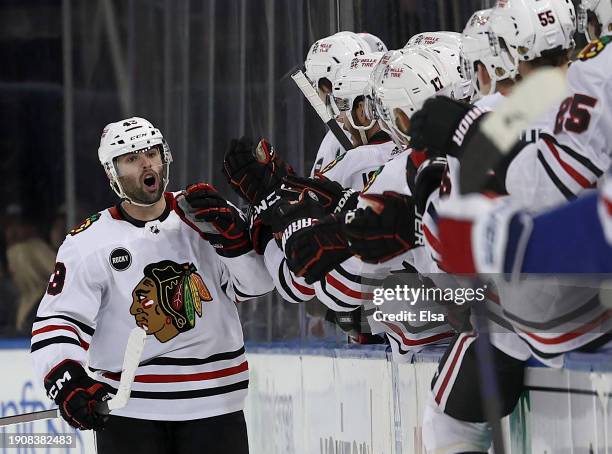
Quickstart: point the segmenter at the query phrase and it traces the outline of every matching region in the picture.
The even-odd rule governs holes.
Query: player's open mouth
[[[157,190],[158,185],[158,181],[157,177],[155,173],[148,173],[144,175],[143,179],[143,183],[147,189],[153,190],[153,191]]]

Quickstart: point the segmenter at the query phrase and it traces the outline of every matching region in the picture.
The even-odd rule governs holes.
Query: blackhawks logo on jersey
[[[101,213],[97,213],[92,215],[85,219],[82,223],[70,230],[69,234],[73,236],[77,234],[82,232],[88,228],[96,221],[101,217]]]
[[[146,266],[143,272],[144,276],[132,291],[132,303],[130,307],[130,314],[135,317],[136,325],[146,328],[148,335],[154,335],[159,342],[167,342],[181,333],[191,330],[196,324],[197,319],[202,317],[202,302],[212,301],[212,297],[206,285],[192,263],[179,264],[169,260],[164,260]]]
[[[594,40],[587,44],[578,55],[577,58],[582,61],[584,61],[593,58],[599,54],[612,40],[612,36],[605,36],[599,39]]]

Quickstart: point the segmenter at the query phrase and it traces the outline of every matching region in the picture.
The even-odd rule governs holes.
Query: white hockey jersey
[[[119,381],[124,349],[130,330],[136,326],[147,326],[148,334],[141,363],[138,369],[128,406],[113,413],[120,416],[156,420],[191,420],[242,410],[248,386],[248,364],[245,357],[242,330],[235,303],[267,293],[274,288],[261,257],[252,252],[235,258],[220,257],[209,243],[178,216],[174,194],[165,193],[167,208],[160,218],[146,222],[133,220],[117,206],[93,215],[68,235],[59,250],[55,269],[33,325],[31,350],[37,377],[42,380],[53,367],[65,359],[71,359],[89,367],[96,378],[116,389]]]
[[[612,124],[612,111],[609,106],[612,99],[612,85],[608,70],[612,64],[612,38],[605,37],[588,45],[569,68],[567,98],[546,116],[546,129],[552,133],[543,133],[538,141],[522,149],[509,167],[506,176],[506,187],[513,200],[530,210],[539,211],[573,199],[581,192],[593,188],[610,164]],[[544,360],[587,344],[612,329],[612,322],[606,310],[598,301],[598,289],[571,285],[560,279],[527,279],[511,284],[499,283],[499,296],[506,317],[537,356]]]
[[[381,315],[371,315],[367,318],[374,333],[385,333],[390,341],[394,361],[406,361],[406,353],[419,349],[426,345],[445,341],[454,336],[454,331],[447,321],[445,309],[435,301],[423,299],[412,301],[403,299],[387,300],[376,309],[381,313],[396,318],[395,322],[389,319],[381,320]],[[428,252],[424,247],[417,247],[380,265],[368,265],[355,258],[351,258],[353,268],[362,267],[361,274],[369,280],[377,279],[380,287],[383,280],[394,275],[395,277],[385,282],[384,287],[399,285],[420,288],[422,281],[409,275],[411,267],[426,277],[436,276],[440,271]],[[412,150],[402,151],[376,173],[371,178],[363,193],[380,194],[386,191],[393,191],[407,195],[412,195],[406,180],[407,161]],[[413,320],[407,320],[400,315],[413,314]],[[346,268],[352,264],[348,261],[342,264]],[[364,203],[360,200],[358,207],[365,207]]]
[[[322,174],[329,179],[337,182],[346,188],[351,188],[360,191],[366,186],[374,173],[391,159],[400,154],[402,150],[387,137],[380,141],[372,141],[371,143],[357,147],[339,156],[321,170]]]
[[[519,194],[526,207],[535,210],[543,209],[575,198],[576,194],[590,188],[594,188],[598,180],[610,166],[612,131],[612,84],[609,74],[609,69],[612,64],[612,36],[607,36],[586,46],[569,68],[567,78],[567,96],[560,105],[549,112],[546,119],[546,129],[553,134],[544,134],[538,142],[529,146],[519,153],[531,157],[518,165],[514,164],[507,170],[506,186],[510,195]],[[529,179],[529,184],[525,186],[525,179]]]
[[[313,167],[310,173],[310,177],[312,177],[331,162],[346,151],[334,135],[331,130],[328,130],[321,143],[318,150]],[[350,134],[342,128],[341,129],[347,136],[350,140]]]
[[[274,281],[277,290],[285,301],[297,303],[312,299],[315,295],[327,306],[336,311],[351,311],[362,305],[366,301],[371,301],[373,294],[369,291],[353,291],[352,286],[362,287],[366,281],[372,283],[367,288],[372,288],[380,285],[382,281],[368,280],[360,277],[359,273],[352,273],[345,270],[342,264],[326,275],[326,279],[314,284],[307,284],[304,279],[296,276],[289,270],[282,250],[278,248],[274,241],[269,241],[264,254],[266,266]],[[370,144],[354,148],[340,155],[327,164],[321,171],[324,176],[339,183],[345,188],[349,187],[359,191],[363,189],[372,174],[400,151],[386,136],[386,140],[380,141],[373,140]]]

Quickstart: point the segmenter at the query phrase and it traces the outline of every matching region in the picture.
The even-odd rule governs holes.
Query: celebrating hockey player
[[[608,93],[600,91],[607,82],[604,37],[602,41],[589,45],[568,71],[569,97],[542,122],[552,134],[542,133],[539,140],[516,150],[504,167],[496,170],[497,176],[511,197],[504,203],[498,203],[484,222],[479,225],[487,232],[462,228],[458,221],[468,218],[483,208],[474,210],[474,200],[451,199],[443,205],[439,236],[443,268],[453,272],[468,271],[472,258],[479,272],[498,273],[509,270],[500,260],[503,241],[513,245],[518,236],[507,236],[516,230],[508,223],[516,209],[538,209],[558,204],[591,187],[609,164],[609,153],[602,141],[593,141],[593,137],[603,138],[605,133],[596,133],[610,127],[605,121],[604,101]],[[513,328],[540,359],[560,365],[563,352],[604,342],[610,328],[605,309],[598,302],[597,289],[536,281],[498,285],[500,302]],[[508,1],[501,7],[495,8],[491,16],[500,49],[507,45],[508,53],[519,62],[522,75],[527,77],[534,64],[547,63],[562,67],[567,61],[567,51],[574,42],[570,25],[575,17],[571,3],[553,2],[534,4]],[[463,435],[454,440],[448,436],[449,445],[471,439],[476,443],[478,431],[466,416],[457,414],[454,433],[458,435],[460,420],[464,421]],[[431,420],[432,437],[441,425],[442,416],[437,421]],[[459,244],[469,237],[486,248],[476,247],[469,241],[463,247]],[[437,130],[431,137],[445,137],[445,132]],[[513,33],[512,28],[518,19],[520,33]],[[441,365],[440,376],[448,369],[446,362]],[[450,120],[451,132],[455,130],[457,122]],[[537,32],[533,35],[528,34],[529,24]],[[504,400],[511,392],[507,387],[503,393]],[[599,49],[585,58],[585,51]],[[447,403],[444,413],[453,415]],[[493,247],[485,238],[497,240]],[[464,142],[469,143],[469,131]]]
[[[242,411],[248,386],[248,370],[236,303],[266,293],[272,289],[272,283],[260,257],[253,252],[245,217],[209,184],[195,184],[182,193],[166,192],[172,155],[162,133],[145,119],[133,117],[105,126],[97,153],[113,189],[121,200],[117,205],[93,215],[71,231],[59,250],[56,265],[33,327],[31,349],[36,371],[50,396],[58,405],[62,417],[74,428],[96,430],[98,453],[150,453],[199,452],[203,447],[210,453],[248,453],[248,446],[245,422]],[[97,414],[96,405],[116,392],[122,368],[122,355],[129,332],[135,325],[145,329],[148,337],[127,406],[108,415]]]

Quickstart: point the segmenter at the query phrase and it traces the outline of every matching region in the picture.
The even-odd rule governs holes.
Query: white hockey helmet
[[[444,69],[450,81],[450,97],[457,100],[463,100],[470,101],[475,94],[471,79],[466,76],[461,70],[462,50],[462,45],[461,34],[456,32],[444,31],[428,32],[420,33],[412,37],[403,48],[408,48],[412,47],[433,53],[433,58],[438,59],[439,63]]]
[[[129,200],[136,205],[147,206],[152,204],[145,204],[131,200],[125,192],[120,181],[116,158],[124,154],[144,151],[156,146],[160,147],[160,151],[163,167],[161,174],[161,185],[165,191],[169,180],[169,165],[172,161],[172,156],[168,145],[159,129],[155,128],[148,120],[137,117],[132,117],[127,119],[109,124],[103,129],[98,150],[98,157],[110,181],[110,186],[120,198]]]
[[[503,58],[509,58],[518,65],[518,61],[530,61],[542,56],[547,51],[559,48],[570,49],[574,46],[573,36],[576,30],[576,15],[572,0],[498,0],[496,6],[492,9],[489,20],[492,53]],[[508,52],[510,57],[505,56]]]
[[[312,84],[315,89],[319,89],[321,81],[325,79],[330,86],[342,64],[357,56],[362,55],[370,50],[369,46],[366,41],[357,34],[349,31],[343,31],[316,41],[310,48],[305,60],[305,74]]]
[[[437,94],[448,94],[447,87],[449,83],[444,71],[437,60],[428,57],[426,53],[417,52],[414,48],[390,51],[384,54],[374,71],[366,89],[366,103],[370,112],[379,122],[380,127],[391,136],[395,143],[401,146],[408,146],[410,138],[407,134],[405,120],[410,118],[415,112],[419,110],[427,99]]]
[[[493,55],[489,42],[489,19],[492,9],[478,10],[471,16],[466,25],[461,36],[462,43],[461,64],[461,68],[464,78],[471,80],[475,90],[482,95],[491,94],[495,92],[496,81],[516,78],[517,68],[509,59],[503,59],[498,55]],[[482,93],[481,88],[478,84],[478,80],[474,71],[476,62],[480,62],[486,70],[491,80],[491,84],[490,93]]]
[[[588,24],[588,11],[594,14],[601,27],[601,35],[607,35],[612,34],[612,0],[581,0],[578,6],[578,27],[579,31],[586,34],[588,40],[591,40],[599,37],[589,36],[587,22]]]
[[[368,144],[365,132],[371,128],[376,124],[376,120],[370,116],[370,123],[365,126],[356,124],[351,113],[356,101],[364,98],[364,92],[373,71],[383,55],[382,51],[375,53],[369,53],[355,57],[341,67],[333,83],[332,93],[330,97],[330,103],[334,116],[339,116],[341,113],[346,112],[347,117],[352,127],[359,131],[363,143]]]
[[[388,49],[384,42],[378,37],[372,34],[368,33],[358,33],[358,36],[362,38],[368,45],[371,53],[382,52],[387,52]]]

